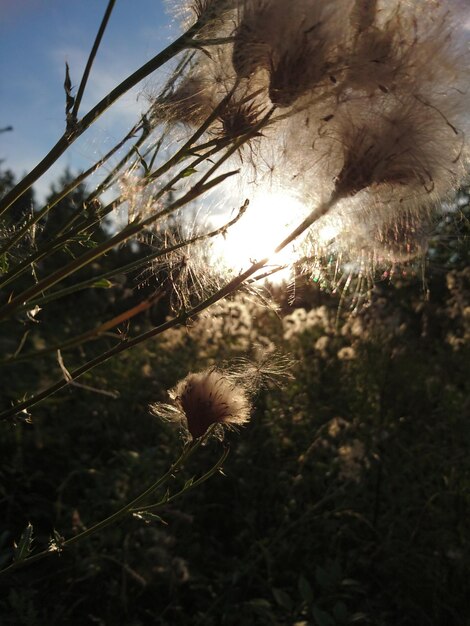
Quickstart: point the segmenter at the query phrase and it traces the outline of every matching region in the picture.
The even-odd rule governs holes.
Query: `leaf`
[[[255,598],[246,603],[250,607],[259,615],[272,617],[272,607],[270,603],[266,599],[262,598]]]
[[[150,173],[150,169],[146,161],[136,146],[134,146],[134,150],[137,154],[138,155],[141,166],[143,167],[145,176],[146,176]]]
[[[339,624],[345,623],[348,619],[348,610],[344,602],[340,600],[335,605],[333,609],[333,614],[337,622],[341,623]]]
[[[331,583],[331,578],[329,574],[325,569],[320,566],[317,566],[315,572],[315,579],[318,584],[319,585],[323,588],[327,588],[330,587]]]
[[[2,254],[4,255],[0,256],[0,273],[5,274],[7,273],[9,266],[8,259],[6,254]]]
[[[22,561],[27,558],[31,551],[31,547],[33,539],[33,527],[31,523],[28,523],[20,538],[18,545],[15,544],[14,561]]]
[[[57,531],[53,528],[53,536],[50,537],[48,551],[53,552],[62,552],[65,542],[65,538]]]
[[[72,95],[72,84],[70,76],[70,72],[68,63],[66,61],[66,71],[64,83],[64,88],[66,96],[66,115],[67,121],[71,122],[71,114],[73,107],[75,103],[75,99]]]
[[[278,605],[290,611],[292,608],[292,602],[290,597],[284,590],[280,589],[273,588],[272,591],[274,597]]]
[[[79,239],[78,238],[78,243],[84,248],[91,249],[95,248],[98,246],[98,242],[95,241],[89,237],[83,237]]]
[[[353,614],[350,619],[350,623],[355,623],[364,621],[368,621],[368,616],[364,613],[360,612],[356,612],[358,613]]]
[[[108,280],[103,278],[94,282],[91,286],[93,288],[99,288],[108,289],[113,287],[115,285],[110,281]]]
[[[330,614],[326,612],[315,606],[312,610],[312,614],[315,620],[315,626],[335,626],[335,621]]]
[[[300,575],[298,583],[298,587],[302,600],[308,604],[312,604],[314,596],[312,588],[310,584],[306,578],[302,575]]]
[[[168,524],[164,519],[157,515],[148,511],[139,511],[134,513],[133,512],[133,516],[144,521],[145,523],[157,522],[161,523],[165,525],[169,525]]]
[[[170,495],[170,491],[167,487],[167,489],[164,495],[158,504],[160,505],[164,504],[169,501]]]
[[[190,477],[185,483],[182,491],[184,491],[192,486],[194,481],[194,477]]]
[[[73,379],[73,378],[70,373],[65,366],[61,353],[60,349],[58,349],[57,352],[57,360],[65,380],[70,383]]]
[[[192,167],[188,167],[182,172],[181,177],[183,178],[188,177],[192,175],[197,172],[196,168]]]

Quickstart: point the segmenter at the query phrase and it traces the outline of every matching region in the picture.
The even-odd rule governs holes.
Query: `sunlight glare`
[[[308,208],[300,201],[287,193],[275,192],[259,193],[250,199],[250,203],[246,212],[236,224],[230,228],[225,237],[218,240],[214,247],[214,251],[223,264],[236,271],[240,271],[247,268],[252,262],[260,260],[265,257],[270,256],[270,267],[287,265],[296,260],[297,256],[295,243],[291,244],[274,256],[273,251],[282,241],[308,214]],[[273,279],[278,281],[287,277],[288,269],[274,274]]]

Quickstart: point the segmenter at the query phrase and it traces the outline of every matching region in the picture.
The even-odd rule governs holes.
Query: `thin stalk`
[[[103,217],[115,210],[124,200],[121,196],[110,203],[95,215],[80,224],[60,237],[54,238],[53,245],[48,245],[35,253],[31,255],[19,264],[11,271],[5,275],[0,285],[3,288],[10,284],[30,267],[39,261],[44,259],[61,249],[68,243],[72,242],[76,238],[85,233],[94,226],[102,221]],[[27,304],[26,306],[22,308],[27,308]]]
[[[220,159],[206,172],[198,183],[201,185],[205,183],[220,166],[241,148],[244,143],[246,143],[247,139],[254,137],[268,122],[275,110],[274,106],[264,116],[247,134],[242,136],[236,141],[233,144],[227,151],[221,159]]]
[[[63,379],[34,396],[8,409],[0,414],[0,419],[6,419],[28,409],[65,387],[72,381],[105,362],[116,355],[162,333],[171,328],[183,324],[201,312],[240,288],[248,278],[252,276],[267,264],[270,257],[266,257],[260,261],[253,263],[246,271],[229,281],[225,286],[197,305],[163,324],[122,343],[101,354],[70,373],[70,380]],[[315,222],[328,212],[341,197],[333,195],[329,200],[318,207],[291,232],[275,249],[273,254],[280,252]]]
[[[76,121],[77,119],[78,112],[85,89],[91,70],[92,66],[100,44],[116,1],[117,0],[109,0],[107,7],[98,31],[84,71],[77,93],[72,111],[72,119]]]
[[[50,202],[37,212],[0,251],[0,256],[8,251],[22,239],[32,226],[42,219],[50,210],[75,189],[81,183],[100,168],[107,161],[139,130],[140,123],[133,127],[129,133],[105,155],[91,167],[79,175],[52,198]],[[4,286],[2,281],[0,287]],[[60,230],[57,235],[61,234]]]
[[[37,358],[58,350],[62,352],[86,343],[93,340],[96,340],[108,334],[109,331],[125,321],[128,321],[137,315],[149,309],[163,294],[157,294],[142,301],[136,305],[105,322],[66,341],[38,351],[29,353],[4,361],[0,361],[0,367],[3,365],[9,365],[13,363],[23,362],[30,359]]]
[[[163,166],[149,176],[147,180],[147,184],[164,174],[170,167],[179,162],[215,119],[226,105],[233,93],[233,89],[219,104],[203,124],[174,156]],[[54,247],[48,246],[40,252],[31,255],[13,270],[8,273],[0,283],[0,288],[6,286],[23,273],[32,264],[49,255],[49,250],[53,253],[70,241],[70,237],[53,241]],[[105,187],[105,182],[112,178],[115,172],[126,162],[137,146],[143,143],[150,130],[144,126],[144,132],[134,146],[96,191],[91,194],[87,200],[91,200],[101,193]],[[226,142],[219,140],[210,140],[197,149],[213,146],[214,148],[200,156],[189,166],[193,168],[226,146]],[[36,222],[49,210],[76,187],[71,184],[63,190],[60,195],[51,202],[30,221],[23,230],[26,232],[32,224]],[[116,208],[123,200],[120,196],[99,213],[99,219],[95,219],[90,223],[83,226],[73,232],[74,236],[81,233],[101,220],[106,215]],[[155,197],[155,201],[162,197],[180,178],[182,174],[188,167],[184,167]],[[77,185],[109,158],[112,153],[108,153],[101,161],[79,177]],[[79,217],[75,214],[62,228],[57,234],[58,236]],[[137,124],[118,146],[120,147],[138,128]],[[8,243],[0,253],[7,251],[16,241]],[[116,147],[110,152],[114,153],[119,147]]]
[[[97,187],[94,191],[90,193],[84,201],[84,206],[90,205],[104,191],[115,176],[123,166],[148,137],[150,133],[150,128],[143,121],[134,127],[136,133],[142,127],[142,132],[140,136],[110,173]],[[57,237],[68,231],[73,224],[82,216],[77,212],[64,223],[56,234]],[[87,221],[91,227],[101,220],[93,219],[101,214],[98,209],[94,214],[92,222]],[[118,150],[127,139],[120,142]],[[127,137],[131,137],[132,129]]]
[[[167,482],[201,444],[204,438],[199,438],[185,445],[179,458],[170,467],[166,473],[130,502],[111,515],[84,531],[65,541],[55,550],[48,549],[33,555],[23,560],[14,562],[9,566],[0,571],[0,577],[2,577],[40,560],[45,557],[55,553],[76,543],[83,539],[95,534],[123,518],[142,503],[161,486]]]
[[[25,361],[31,358],[39,357],[59,349],[62,351],[100,337],[119,324],[150,308],[162,295],[157,294],[95,328],[89,330],[67,341],[45,349],[0,361],[0,366]],[[196,236],[155,253],[121,268],[106,273],[78,285],[74,285],[48,297],[47,296],[37,302],[38,306],[62,296],[70,294],[79,289],[90,285],[114,275],[135,269],[159,257],[167,255],[177,250],[191,245],[201,240],[214,237],[223,233],[238,221],[244,213],[248,205],[247,200],[239,210],[238,214],[232,220],[216,230]]]
[[[70,232],[69,238],[65,242],[82,233],[102,221],[104,217],[113,211],[126,200],[123,196],[119,196],[105,207],[97,212],[92,221],[88,220],[77,228]],[[208,158],[212,156],[225,147],[227,144],[218,140],[211,140],[202,145],[200,149],[215,146],[212,150],[206,152],[190,164],[189,167],[195,167]],[[105,181],[89,196],[85,202],[89,202],[105,190],[106,186],[110,184],[114,175],[130,157],[137,147],[139,142],[142,143],[145,138],[141,137],[140,139],[113,171],[110,176],[111,178],[105,185]],[[184,168],[152,198],[155,203],[159,199],[181,178],[183,173],[187,170],[188,167]],[[70,225],[79,216],[73,216],[73,219],[68,222],[57,234],[61,234],[64,229]],[[29,262],[22,263],[23,268],[38,259],[30,257]],[[152,177],[145,179],[145,186],[149,185]],[[58,247],[63,247],[63,244]]]
[[[119,233],[106,242],[87,252],[64,267],[54,272],[47,277],[10,300],[7,304],[0,308],[0,319],[7,317],[35,296],[43,292],[102,256],[113,248],[140,233],[148,226],[169,213],[182,207],[219,184],[229,177],[238,173],[238,169],[219,176],[204,185],[197,184],[179,200],[175,202],[166,209],[140,222],[131,223]]]
[[[172,502],[185,493],[199,486],[205,482],[221,469],[221,467],[227,458],[229,453],[230,449],[227,447],[221,456],[213,466],[212,468],[190,484],[171,496],[165,498],[161,501],[152,505],[145,505],[144,512],[155,510]],[[136,513],[141,512],[143,509],[135,508],[130,512]]]
[[[164,50],[155,56],[123,81],[110,92],[81,119],[76,124],[72,130],[66,131],[45,157],[0,201],[0,216],[8,210],[11,205],[15,202],[52,166],[77,138],[83,134],[102,114],[124,94],[157,69],[166,63],[184,49],[191,47],[192,38],[204,24],[198,21]]]
[[[138,130],[138,125],[143,125],[144,132],[135,145],[107,178],[112,180],[114,174],[135,150],[136,145],[141,144],[151,130],[141,122],[128,133],[124,140],[99,162],[76,179],[77,185],[73,186],[73,182],[58,196],[33,218],[18,235],[18,239],[28,230],[31,225],[37,221],[60,200],[73,190],[76,186],[92,173],[120,147],[130,137]],[[235,91],[236,84],[229,93],[217,106],[202,125],[182,147],[161,167],[148,177],[147,184],[162,175],[185,156],[194,144],[205,132],[227,104]],[[67,238],[59,241],[55,240],[53,247],[49,246],[43,251],[35,253],[6,275],[0,286],[5,287],[25,271],[33,263],[48,256],[50,248],[51,253],[63,247],[71,238]],[[212,150],[198,157],[191,166],[194,167],[216,153],[227,145],[227,140],[214,139],[207,142],[202,146],[198,146],[198,150],[213,146]],[[234,150],[218,163],[221,163],[225,160],[256,132],[267,120],[270,116],[266,116],[255,129],[240,139]],[[180,178],[187,167],[181,170],[168,184],[163,187],[155,198],[156,201],[163,196]],[[59,235],[79,217],[74,214],[56,235]],[[94,198],[104,189],[105,180],[99,189],[89,196],[89,200]],[[7,251],[17,241],[11,241],[0,253]],[[100,213],[101,220],[111,210],[106,210]],[[91,226],[80,227],[79,234]],[[218,168],[217,164],[210,170],[210,174]],[[116,206],[116,199],[112,205],[112,211]],[[208,178],[209,174],[205,174],[204,181]],[[94,220],[91,225],[95,224],[98,220]]]
[[[54,245],[46,247],[32,255],[23,261],[15,268],[14,273],[10,272],[5,276],[5,280],[0,283],[0,287],[5,287],[26,270],[32,264],[47,257],[62,248],[76,237],[83,234],[94,226],[102,221],[104,217],[112,212],[126,200],[123,196],[118,196],[105,207],[98,211],[92,218],[85,221],[78,225],[74,230],[66,232],[64,236],[59,239],[54,240]],[[195,167],[217,153],[227,145],[226,143],[220,143],[220,140],[207,142],[204,147],[214,145],[213,149],[208,151],[201,155],[187,166],[183,168],[152,198],[155,203],[166,194],[181,178],[184,173],[188,168]],[[63,227],[56,235],[60,235],[65,228],[69,227],[81,215],[75,214]],[[85,202],[89,202],[94,195],[93,193]],[[148,180],[147,185],[152,181]],[[157,219],[162,217],[160,214]]]
[[[102,193],[112,184],[115,177],[124,166],[140,147],[150,134],[151,130],[148,124],[143,126],[143,132],[141,136],[108,175],[87,198],[85,202],[90,202],[98,197]]]
[[[214,109],[204,122],[175,154],[163,165],[150,175],[150,179],[154,180],[160,177],[183,158],[196,141],[201,137],[222,112],[232,97],[238,85],[237,82],[230,91],[220,102]]]
[[[198,157],[180,170],[158,191],[153,198],[155,202],[161,199],[165,194],[174,189],[175,184],[181,180],[189,169],[194,169],[200,164],[205,162],[225,147],[228,144],[225,142],[220,145],[218,144],[203,154],[198,156]]]

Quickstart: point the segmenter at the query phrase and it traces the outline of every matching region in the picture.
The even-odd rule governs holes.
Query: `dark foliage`
[[[421,278],[405,278],[375,286],[369,305],[353,316],[332,296],[302,290],[302,314],[284,304],[284,320],[270,310],[235,300],[253,325],[251,339],[282,345],[294,358],[293,377],[282,389],[270,388],[259,396],[250,426],[227,437],[232,449],[221,474],[161,511],[166,524],[129,519],[82,543],[0,581],[1,624],[16,625],[237,626],[337,626],[356,623],[383,626],[466,626],[468,622],[470,539],[468,526],[470,499],[469,345],[468,217],[464,206],[461,213],[441,222],[429,255],[425,290]],[[148,403],[166,400],[166,390],[190,370],[198,369],[220,357],[241,356],[238,338],[247,331],[243,325],[218,339],[200,333],[195,323],[171,341],[152,341],[105,364],[79,381],[89,387],[53,396],[33,410],[32,424],[0,425],[0,561],[6,565],[27,523],[34,525],[33,550],[47,546],[54,531],[68,538],[117,509],[168,468],[182,446],[177,431],[149,415]],[[23,352],[38,350],[87,328],[79,312],[99,302],[104,319],[144,297],[134,276],[123,276],[109,289],[91,289],[68,297],[39,324],[25,318],[25,330],[30,330]],[[60,376],[54,353],[36,356],[2,372],[3,404]],[[212,441],[169,486],[206,470],[220,454],[220,442]],[[20,340],[4,334],[2,349],[9,355]],[[135,320],[142,329],[151,323],[149,311]],[[93,342],[78,349],[91,356],[96,347]],[[78,357],[73,350],[66,353],[66,365]],[[144,250],[129,248],[126,252],[130,259]],[[114,258],[108,254],[102,266],[111,268]],[[62,320],[59,328],[54,323],[54,313]]]

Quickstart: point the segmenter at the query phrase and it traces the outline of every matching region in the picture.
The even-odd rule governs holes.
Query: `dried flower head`
[[[272,103],[283,108],[293,106],[299,98],[307,94],[311,96],[321,90],[328,90],[337,81],[336,74],[342,64],[342,47],[345,31],[345,24],[339,10],[341,3],[314,3],[302,17],[302,22],[298,25],[296,36],[292,36],[291,41],[282,40],[282,44],[271,52],[269,72],[270,76],[269,93]]]
[[[464,163],[463,159],[464,133],[449,120],[444,109],[438,109],[418,96],[396,99],[385,96],[366,102],[350,103],[338,109],[333,119],[324,126],[317,148],[326,147],[324,165],[335,180],[335,189],[340,196],[351,197],[363,190],[373,191],[376,199],[381,196],[401,202],[413,199],[426,206],[443,196],[449,190],[453,190],[464,175]]]
[[[178,213],[172,222],[163,222],[162,235],[157,234],[152,245],[163,253],[152,263],[151,272],[171,295],[170,300],[171,310],[177,314],[190,308],[220,288],[224,277],[222,269],[210,262],[211,248],[211,240],[203,235],[202,228],[208,228],[204,223],[204,215],[200,214],[196,217],[192,217],[193,222],[187,225]]]
[[[169,392],[175,408],[156,405],[152,408],[153,412],[182,423],[187,429],[193,439],[201,437],[206,433],[210,426],[220,424],[231,426],[243,425],[248,421],[251,409],[250,399],[246,389],[241,383],[235,381],[228,372],[213,367],[202,372],[189,374],[182,380]]]
[[[185,118],[192,124],[199,124],[227,94],[234,96],[208,130],[208,136],[229,142],[247,134],[267,110],[272,113],[269,121],[244,153],[241,168],[242,182],[234,193],[249,195],[244,184],[285,190],[311,210],[323,202],[330,217],[343,223],[334,237],[346,239],[336,247],[341,251],[358,251],[362,257],[374,257],[373,247],[385,258],[414,256],[422,243],[401,226],[403,216],[412,215],[417,224],[466,180],[470,155],[470,120],[468,113],[470,78],[468,32],[459,27],[462,9],[450,2],[393,0],[233,0],[226,5],[212,0],[197,0],[191,4],[197,15],[224,5],[210,47],[196,55],[196,62],[175,101],[173,120]],[[409,245],[408,237],[419,243]]]
[[[157,99],[153,106],[153,116],[157,121],[164,120],[171,123],[182,122],[194,126],[201,125],[211,112],[215,105],[212,94],[202,77],[197,74],[184,78],[171,93],[161,99]]]
[[[216,134],[224,138],[230,139],[234,139],[251,131],[259,121],[264,110],[262,104],[254,100],[253,96],[248,96],[240,100],[234,100],[228,103],[219,116],[220,129],[215,129]],[[261,136],[258,132],[257,136]]]
[[[207,35],[215,30],[219,30],[224,25],[227,15],[238,5],[238,0],[165,0],[169,12],[182,24],[183,28],[187,28],[193,25],[196,20],[201,28],[200,34]]]
[[[197,373],[190,373],[168,392],[173,404],[154,404],[150,408],[155,415],[179,424],[195,439],[203,436],[211,426],[233,427],[245,424],[249,420],[251,409],[251,399],[260,388],[275,385],[281,380],[291,377],[292,360],[283,354],[273,353],[263,353],[256,362],[241,358],[224,364],[220,367],[212,367]]]
[[[374,24],[376,16],[378,0],[356,0],[354,6],[351,11],[350,20],[351,25],[357,35],[360,35]]]
[[[351,4],[350,0],[335,2],[292,0],[288,3],[281,0],[245,0],[241,5],[239,22],[234,37],[232,56],[233,66],[238,78],[247,78],[256,72],[264,71],[268,79],[269,95],[273,104],[283,108],[290,107],[298,98],[324,81],[330,82],[330,72],[339,62],[339,54],[347,29],[347,8]]]

